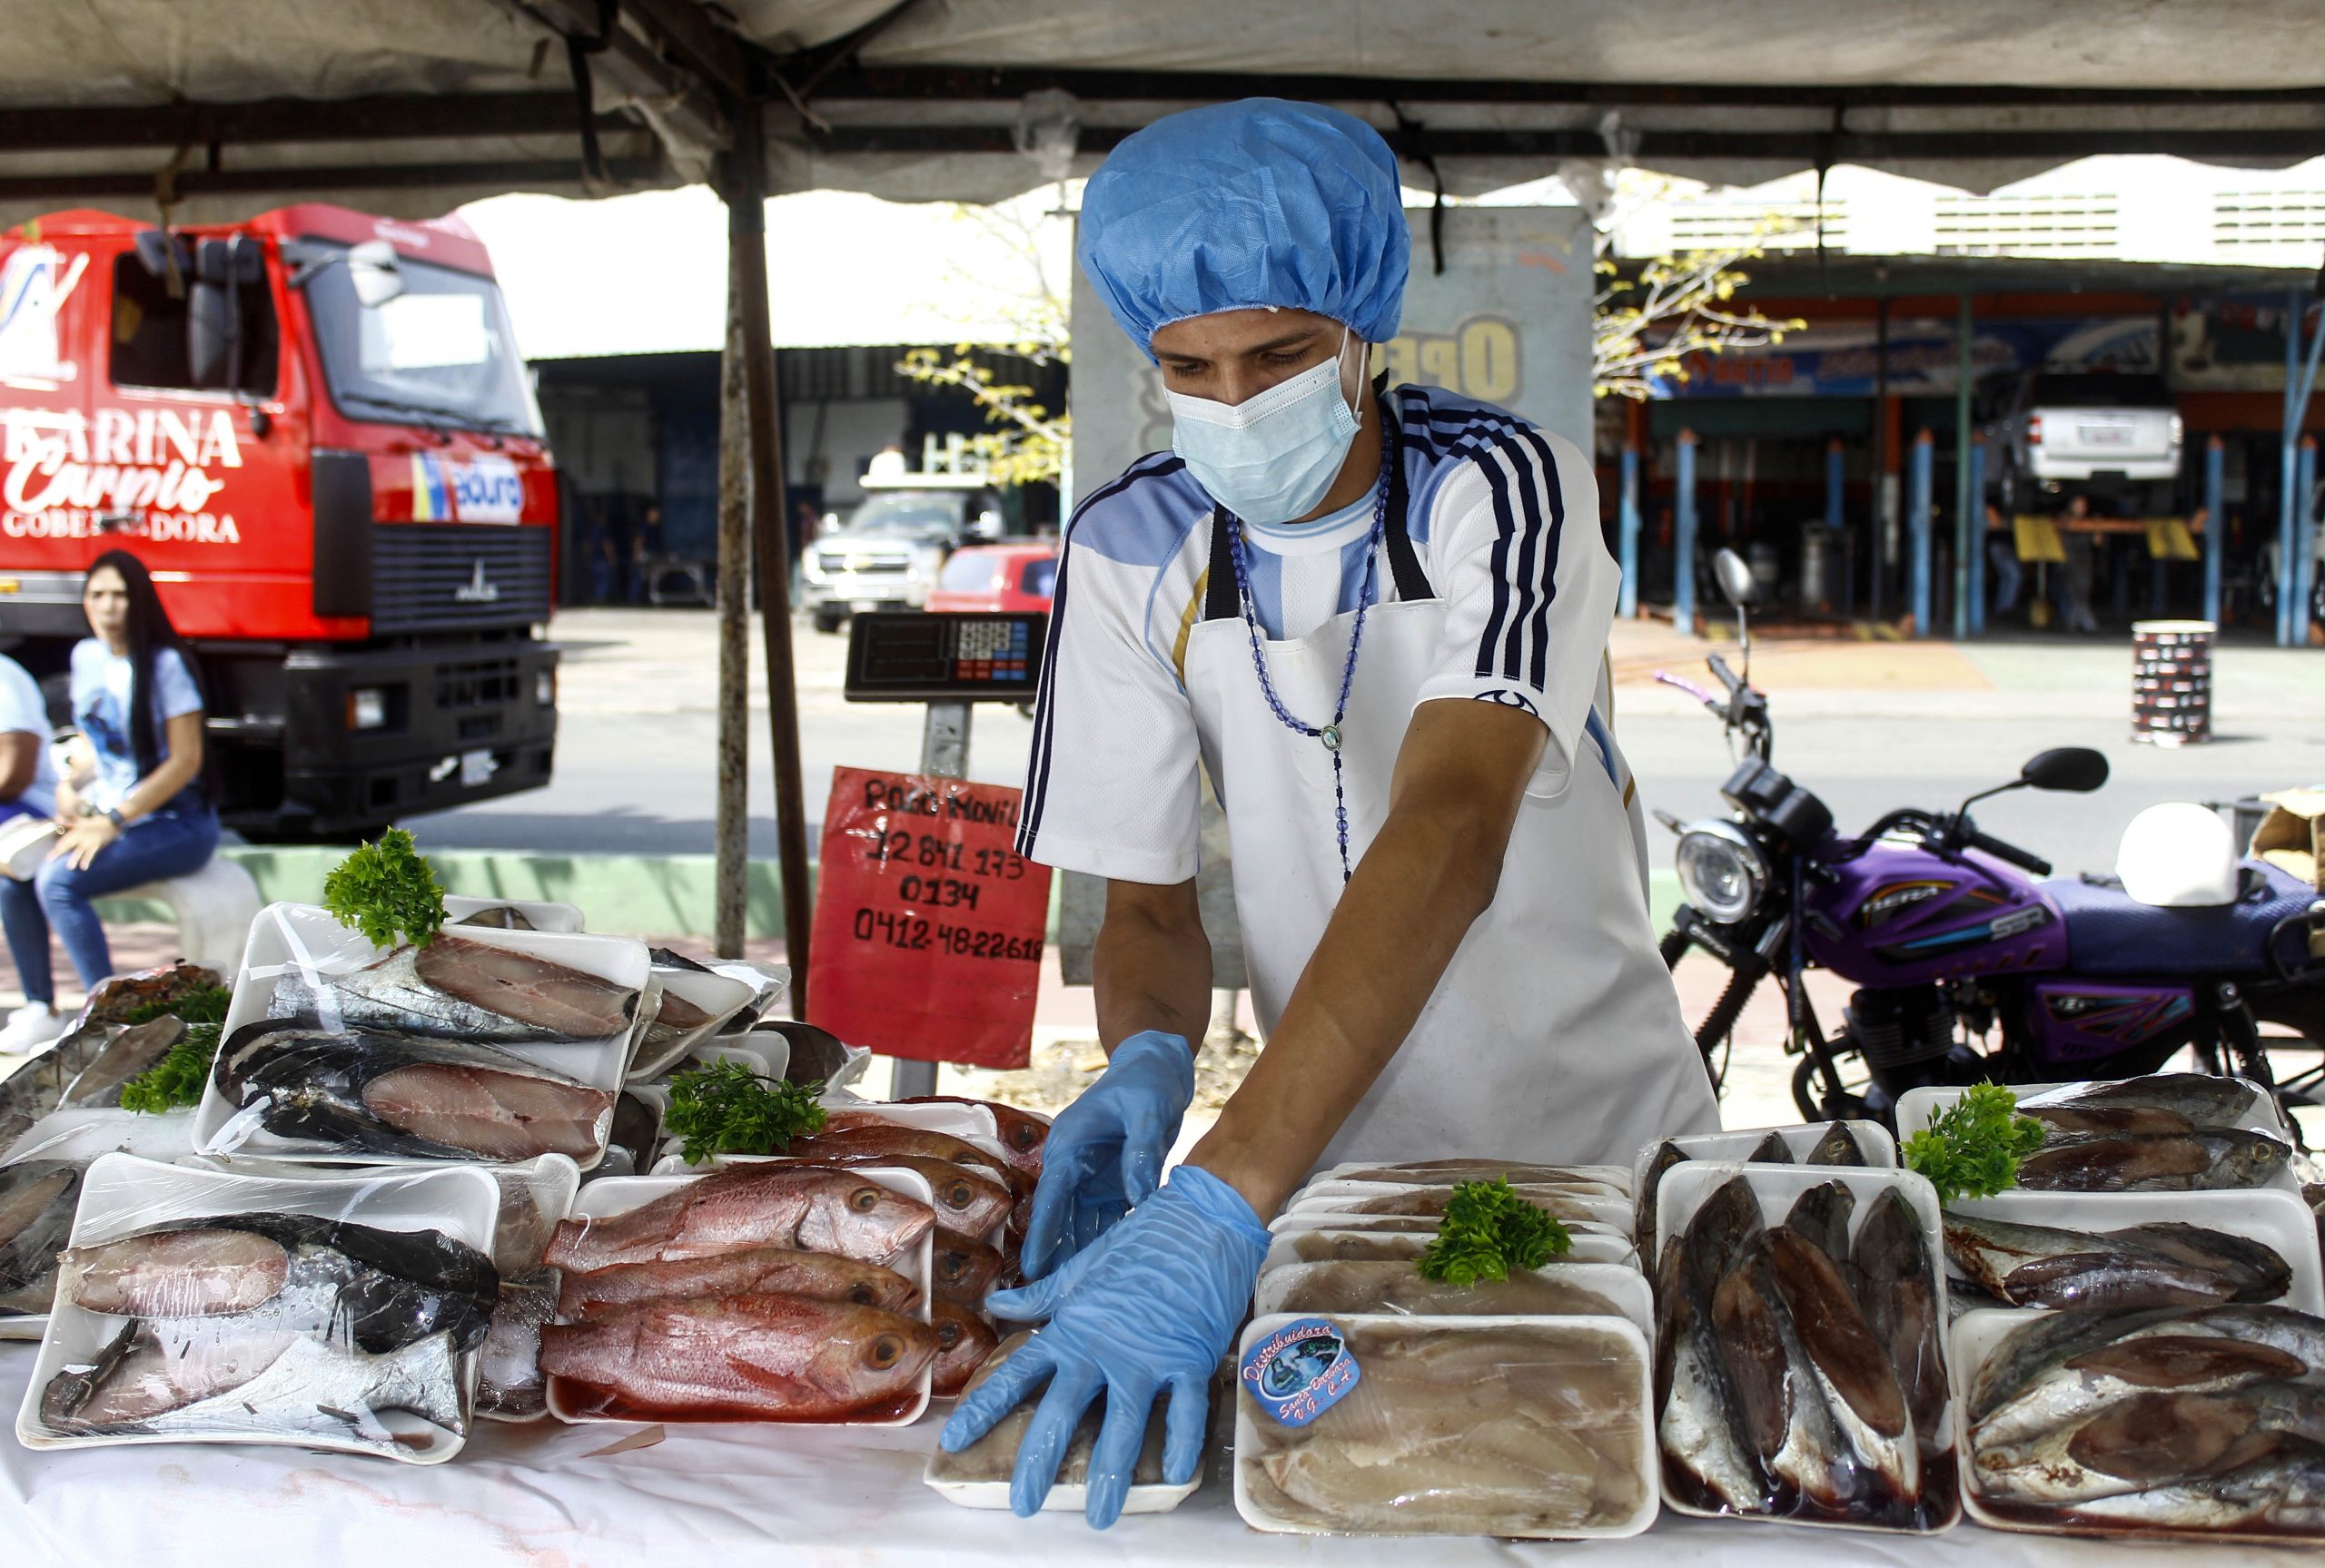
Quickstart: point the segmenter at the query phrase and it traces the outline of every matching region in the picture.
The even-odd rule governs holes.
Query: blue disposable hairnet
[[[1395,157],[1377,130],[1345,113],[1310,104],[1260,98],[1185,111],[1162,119],[1123,141],[1087,183],[1080,217],[1079,260],[1117,322],[1151,360],[1153,332],[1175,321],[1227,310],[1270,306],[1304,309],[1342,322],[1365,341],[1382,341],[1396,335],[1409,269],[1410,242]]]

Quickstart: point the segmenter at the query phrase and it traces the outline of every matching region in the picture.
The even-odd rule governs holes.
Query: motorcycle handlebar
[[[1974,828],[1967,828],[1963,834],[1964,843],[2037,875],[2047,876],[2053,871],[2053,864],[2041,857]]]
[[[1709,656],[1707,661],[1708,666],[1731,696],[1739,690],[1743,683],[1729,668],[1721,656],[1716,654]]]

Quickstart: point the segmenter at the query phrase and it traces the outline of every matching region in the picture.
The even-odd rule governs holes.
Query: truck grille
[[[827,549],[820,554],[819,565],[826,573],[834,576],[847,574],[863,576],[902,575],[911,567],[910,557],[899,555],[856,553]]]
[[[521,625],[548,620],[550,591],[549,531],[547,528],[442,524],[375,524],[372,537],[372,622],[375,634]]]

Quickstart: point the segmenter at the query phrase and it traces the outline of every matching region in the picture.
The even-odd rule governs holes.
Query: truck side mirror
[[[385,240],[373,240],[353,245],[346,254],[346,266],[359,302],[364,309],[376,309],[401,296],[406,289],[394,247]]]

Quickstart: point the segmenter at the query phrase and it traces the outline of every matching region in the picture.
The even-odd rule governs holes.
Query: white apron
[[[1480,1156],[1540,1162],[1629,1162],[1641,1145],[1662,1135],[1717,1129],[1717,1106],[1654,941],[1646,902],[1643,823],[1635,800],[1625,802],[1628,770],[1607,733],[1583,740],[1563,790],[1547,797],[1530,786],[1510,838],[1494,902],[1468,932],[1402,1047],[1327,1149],[1322,1163]],[[1342,891],[1331,754],[1279,721],[1260,687],[1243,621],[1218,616],[1214,608],[1189,634],[1183,671],[1205,762],[1229,818],[1236,899],[1251,987],[1262,1034],[1271,1035]],[[1440,656],[1444,600],[1376,603],[1366,615],[1360,653],[1341,728],[1350,865],[1358,863],[1385,819],[1391,774],[1423,681]],[[1356,615],[1335,616],[1306,638],[1261,642],[1277,694],[1292,715],[1311,725],[1331,719]]]

